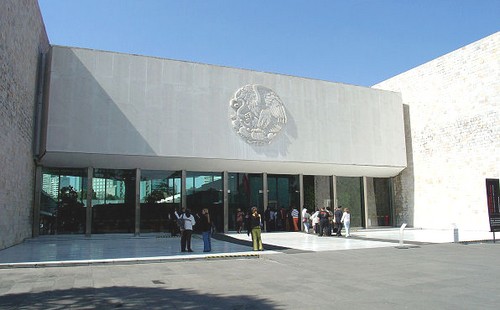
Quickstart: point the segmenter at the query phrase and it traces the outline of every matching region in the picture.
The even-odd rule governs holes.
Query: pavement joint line
[[[226,259],[231,258],[260,258],[264,254],[277,254],[280,252],[270,251],[265,251],[258,254],[256,253],[249,253],[241,252],[243,253],[217,254],[212,255],[208,254],[195,254],[183,256],[181,255],[154,257],[125,258],[107,259],[83,260],[48,261],[42,262],[3,263],[0,264],[0,269],[31,268],[60,267],[85,266],[93,265],[120,264],[136,264],[159,263],[173,261],[204,260]]]

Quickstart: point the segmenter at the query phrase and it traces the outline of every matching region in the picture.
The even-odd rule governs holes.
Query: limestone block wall
[[[405,106],[405,122],[408,166],[394,181],[394,185],[398,216],[405,216],[415,227],[434,228],[450,228],[454,223],[459,229],[474,230],[489,230],[485,182],[486,178],[500,178],[500,31],[483,39],[373,86],[375,88],[400,92]]]
[[[1,173],[0,182],[0,250],[15,244],[32,235],[32,230],[35,163],[33,157],[34,117],[37,82],[37,71],[40,52],[48,49],[48,40],[37,1],[33,0],[1,0],[0,5],[0,169]]]

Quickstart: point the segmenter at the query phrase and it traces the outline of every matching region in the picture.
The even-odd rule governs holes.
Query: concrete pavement
[[[92,264],[67,267],[23,268],[0,269],[0,309],[206,309],[452,309],[497,309],[500,302],[498,287],[500,244],[486,243],[458,243],[428,244],[399,250],[395,247],[383,247],[364,249],[308,252],[304,251],[284,252],[256,257],[234,257],[230,259],[178,260],[138,264]]]
[[[452,230],[438,231],[412,229],[404,231],[406,249],[398,249],[400,229],[354,230],[353,238],[333,237],[320,237],[299,233],[264,233],[263,237],[267,249],[263,252],[251,252],[247,234],[229,234],[218,240],[213,240],[213,253],[202,253],[202,240],[196,235],[193,241],[194,253],[180,253],[179,239],[160,234],[153,234],[137,237],[122,235],[95,235],[88,239],[83,236],[46,236],[30,240],[0,252],[0,309],[136,309],[140,308],[155,309],[328,309],[337,308],[360,309],[497,309],[500,303],[497,279],[500,275],[500,244],[491,242],[492,233],[461,232],[459,243],[452,242],[456,236]]]
[[[266,251],[257,253],[251,251],[250,237],[245,234],[231,233],[212,239],[212,253],[203,253],[203,243],[200,235],[193,235],[193,247],[194,253],[180,253],[180,237],[171,237],[167,234],[159,233],[144,234],[137,236],[126,234],[117,234],[93,235],[89,238],[82,235],[50,235],[26,240],[22,243],[0,251],[0,268],[58,266],[85,264],[157,262],[159,261],[213,258],[223,256],[272,255],[286,250],[319,252],[328,251],[361,249],[385,247],[393,247],[398,244],[401,237],[401,230],[393,227],[384,229],[361,229],[353,231],[352,238],[336,237],[319,237],[315,235],[298,232],[284,232],[262,233]],[[438,230],[406,229],[403,233],[403,240],[405,245],[415,245],[431,243],[449,243],[455,240],[462,241],[492,240],[492,234],[488,232],[466,231]]]

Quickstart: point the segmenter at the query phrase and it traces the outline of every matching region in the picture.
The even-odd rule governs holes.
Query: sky
[[[492,34],[500,30],[500,0],[136,0],[38,0],[48,35],[51,44],[143,55],[296,76],[363,86],[371,86]]]

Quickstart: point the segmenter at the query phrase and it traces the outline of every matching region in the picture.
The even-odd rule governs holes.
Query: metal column
[[[140,216],[141,211],[140,200],[140,187],[141,175],[141,171],[139,168],[136,169],[135,178],[135,225],[134,236],[139,236],[140,234],[140,225],[141,221]]]
[[[302,218],[302,213],[304,205],[304,189],[303,174],[299,174],[299,216],[299,220],[300,230],[303,230],[304,228],[302,224],[301,224],[303,219]]]
[[[34,187],[35,191],[34,193],[33,212],[32,235],[32,237],[38,237],[40,233],[40,206],[41,202],[42,182],[42,166],[36,166],[35,173]]]
[[[88,166],[87,171],[87,187],[86,208],[86,223],[85,234],[87,237],[91,237],[92,221],[92,209],[93,183],[93,168]]]
[[[224,170],[223,175],[223,205],[224,223],[224,227],[223,229],[225,233],[228,232],[229,212],[229,181],[228,172]]]
[[[186,209],[187,205],[187,195],[186,184],[186,180],[187,172],[184,170],[182,170],[181,173],[181,209]]]

